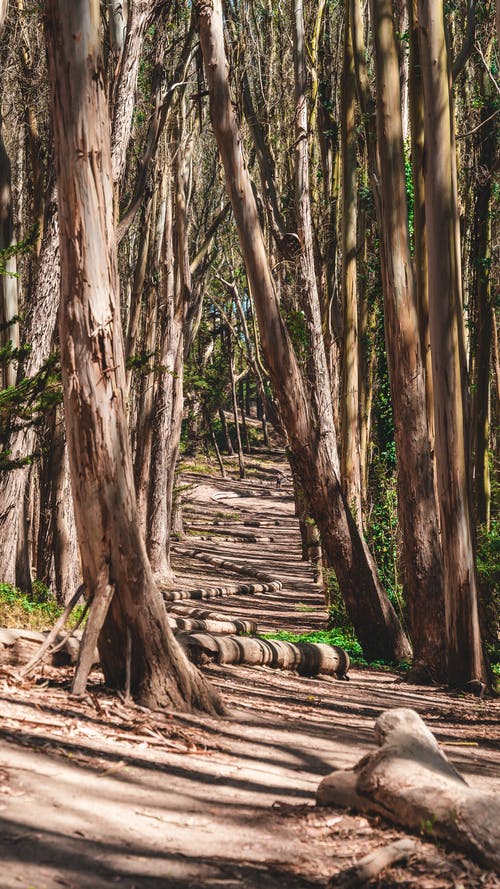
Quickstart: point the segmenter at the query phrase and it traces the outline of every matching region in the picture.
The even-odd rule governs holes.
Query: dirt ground
[[[350,766],[374,746],[372,729],[375,717],[387,708],[407,706],[418,710],[467,781],[478,788],[500,791],[499,703],[406,684],[391,672],[351,669],[350,682],[305,678],[272,669],[212,666],[203,668],[224,695],[228,714],[221,719],[144,711],[108,693],[95,669],[86,699],[75,701],[68,696],[71,670],[46,667],[33,682],[18,683],[7,673],[0,674],[0,889],[103,889],[116,886],[128,889],[219,887],[223,889],[303,889],[322,886],[370,851],[405,834],[380,820],[313,805],[319,780],[335,768]],[[299,631],[326,626],[321,591],[301,557],[290,486],[285,483],[277,489],[275,468],[255,462],[246,482],[187,474],[186,539],[174,545],[178,588],[206,587],[242,580],[242,575],[204,563],[201,551],[271,574],[283,582],[282,591],[218,599],[206,604],[211,610],[258,620],[260,632],[281,629]],[[392,868],[366,886],[417,889],[500,887],[500,881],[461,855],[420,840],[417,854],[405,865]]]

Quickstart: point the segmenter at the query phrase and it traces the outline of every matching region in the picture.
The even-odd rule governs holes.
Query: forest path
[[[350,766],[373,746],[372,725],[377,715],[387,707],[411,706],[420,712],[454,763],[474,786],[500,790],[499,704],[403,684],[394,673],[351,669],[351,682],[305,678],[272,669],[210,666],[204,669],[223,694],[229,711],[223,719],[150,713],[124,704],[101,689],[99,671],[94,672],[87,699],[73,702],[66,694],[69,672],[47,668],[41,681],[16,686],[6,677],[0,678],[0,889],[110,889],[115,886],[131,889],[221,887],[228,889],[313,889],[372,849],[403,834],[377,820],[313,806],[316,785],[335,767]],[[313,582],[310,568],[300,560],[299,536],[289,487],[276,488],[276,464],[244,482],[187,473],[186,539],[174,545],[178,588],[216,586],[227,580],[241,582],[242,577],[186,555],[188,550],[200,550],[277,575],[285,584],[280,592],[220,598],[203,604],[213,610],[257,619],[260,631],[319,628],[326,620],[321,591]],[[500,884],[459,855],[435,850],[429,843],[421,843],[421,855],[406,868],[395,868],[375,885],[382,887],[491,887]],[[266,540],[251,541],[233,536],[257,530]],[[228,533],[217,536],[226,520]]]

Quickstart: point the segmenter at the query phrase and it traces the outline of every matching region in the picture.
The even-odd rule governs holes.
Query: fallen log
[[[266,592],[274,592],[282,587],[279,581],[271,583],[259,583],[233,584],[211,588],[200,588],[193,590],[162,589],[162,594],[165,602],[177,602],[183,600],[191,600],[198,601],[207,599],[220,598],[236,595],[251,595]]]
[[[202,632],[206,632],[211,634],[230,635],[240,635],[257,632],[257,625],[254,621],[240,620],[233,620],[221,617],[215,620],[210,618],[204,619],[178,616],[170,614],[168,616],[169,623],[175,633],[180,632],[187,632],[191,633]]]
[[[381,814],[393,822],[419,833],[442,839],[461,851],[466,851],[484,866],[500,871],[500,795],[471,788],[443,753],[433,735],[415,711],[403,708],[385,711],[375,722],[375,734],[379,749],[361,759],[353,769],[336,771],[323,779],[318,788],[316,798],[318,804],[348,807],[364,812]]]
[[[256,621],[243,618],[235,617],[204,609],[175,603],[167,605],[168,614],[178,620],[178,618],[187,618],[199,621],[209,621],[223,623],[231,622],[236,628],[232,631],[235,635],[256,635],[258,632],[258,626]]]
[[[236,573],[256,578],[269,585],[271,589],[278,590],[282,590],[282,583],[267,573],[259,570],[248,565],[243,565],[213,556],[204,550],[194,550],[183,547],[177,549],[177,552],[189,558],[194,558],[205,562],[215,567]]]
[[[266,665],[274,668],[296,670],[300,675],[311,676],[321,674],[346,678],[350,663],[347,653],[341,648],[321,643],[293,643],[275,640],[232,636],[219,636],[206,633],[195,633],[177,637],[192,661],[199,665],[212,661],[218,664],[256,666]]]

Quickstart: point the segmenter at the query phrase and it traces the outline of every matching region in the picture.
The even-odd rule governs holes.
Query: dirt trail
[[[350,682],[302,678],[267,668],[210,667],[205,670],[224,693],[229,712],[223,720],[150,713],[124,704],[101,689],[99,672],[94,673],[89,695],[83,702],[72,701],[64,691],[70,674],[47,668],[38,683],[15,687],[5,676],[0,682],[0,889],[102,889],[117,886],[127,889],[222,887],[229,889],[302,889],[325,886],[328,878],[367,852],[403,834],[377,820],[312,807],[318,781],[335,767],[350,766],[373,745],[371,729],[375,718],[386,707],[412,706],[422,714],[452,760],[471,784],[500,791],[499,704],[406,685],[391,673],[352,669]],[[231,615],[257,618],[260,630],[320,628],[325,621],[321,592],[301,558],[290,488],[277,489],[272,470],[245,482],[189,475],[185,480],[190,486],[186,516],[187,538],[175,546],[179,588],[192,588],[243,579],[185,555],[188,550],[203,551],[277,575],[285,584],[282,591],[214,600],[209,607]],[[498,881],[455,853],[446,853],[422,842],[422,854],[405,869],[394,868],[374,887],[498,887]],[[249,541],[248,534],[268,540]]]

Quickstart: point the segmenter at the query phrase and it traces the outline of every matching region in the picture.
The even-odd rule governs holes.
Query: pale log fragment
[[[442,752],[435,738],[415,711],[403,708],[384,711],[375,723],[375,734],[379,749],[361,759],[352,770],[338,770],[326,777],[319,785],[316,798],[319,805],[343,806],[366,812],[382,814],[394,823],[431,836],[443,839],[454,847],[467,852],[485,866],[500,871],[500,795],[477,790],[470,787]]]
[[[327,885],[327,889],[361,889],[366,886],[368,881],[375,878],[384,870],[397,863],[405,861],[418,850],[418,843],[408,838],[404,838],[370,852],[355,864],[332,877]]]

